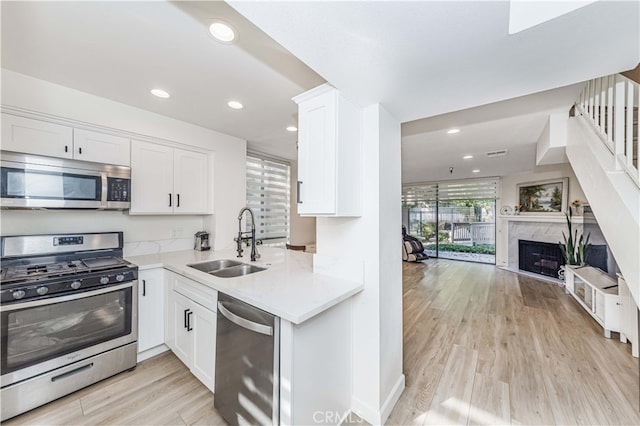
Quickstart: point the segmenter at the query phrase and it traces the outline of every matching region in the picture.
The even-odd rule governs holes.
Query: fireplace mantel
[[[524,214],[522,215],[498,215],[499,218],[507,221],[530,222],[557,223],[561,223],[566,224],[566,217],[563,215],[534,215]],[[586,221],[584,216],[572,216],[572,223],[579,224],[595,222],[592,218],[587,218]]]

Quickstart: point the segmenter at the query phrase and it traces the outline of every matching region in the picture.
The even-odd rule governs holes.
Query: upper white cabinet
[[[298,176],[298,213],[302,215],[317,216],[361,216],[361,116],[360,109],[342,97],[336,89],[329,85],[325,84],[293,98],[299,107]]]
[[[176,197],[175,212],[183,214],[194,214],[210,212],[208,207],[211,194],[209,194],[210,183],[209,172],[209,160],[208,155],[196,152],[178,149],[173,149],[174,181],[173,179],[174,191]]]
[[[162,145],[134,140],[131,146],[131,180],[132,188],[130,214],[209,214],[213,213],[212,204],[212,191],[209,155],[202,153],[174,148]]]
[[[126,166],[130,166],[130,139],[98,132],[74,128],[73,133],[74,158],[82,160],[110,164]]]
[[[73,158],[73,128],[66,126],[26,118],[2,113],[2,150],[63,158]]]
[[[125,138],[88,130],[79,129],[43,121],[16,116],[9,114],[2,114],[2,149],[10,151],[61,158],[74,159],[94,162],[126,166],[130,166],[130,140]]]

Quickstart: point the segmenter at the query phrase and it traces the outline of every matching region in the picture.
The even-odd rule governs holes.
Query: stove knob
[[[116,279],[119,283],[120,282],[124,280],[124,275],[120,274],[116,275]]]
[[[14,299],[19,299],[23,298],[26,294],[24,290],[17,290],[13,292],[12,295]]]
[[[47,294],[48,292],[48,288],[43,286],[44,287],[38,287],[36,290],[37,294],[42,295],[40,296]]]
[[[100,282],[101,284],[105,284],[109,283],[109,277],[105,276],[104,276],[100,278]]]
[[[72,289],[76,290],[81,287],[81,284],[83,284],[79,281],[73,281],[70,285]]]

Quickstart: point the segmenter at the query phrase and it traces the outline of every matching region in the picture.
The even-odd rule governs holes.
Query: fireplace
[[[557,278],[559,269],[565,262],[558,244],[524,240],[518,240],[519,249],[518,253],[519,257],[519,269],[534,273]]]

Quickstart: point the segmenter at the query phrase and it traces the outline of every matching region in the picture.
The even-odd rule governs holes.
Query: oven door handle
[[[126,283],[90,291],[81,292],[59,297],[53,297],[31,301],[27,301],[23,303],[14,303],[6,305],[0,305],[0,312],[6,312],[14,310],[30,308],[34,307],[80,299],[88,297],[107,293],[128,288],[132,288],[135,281],[131,281]]]

